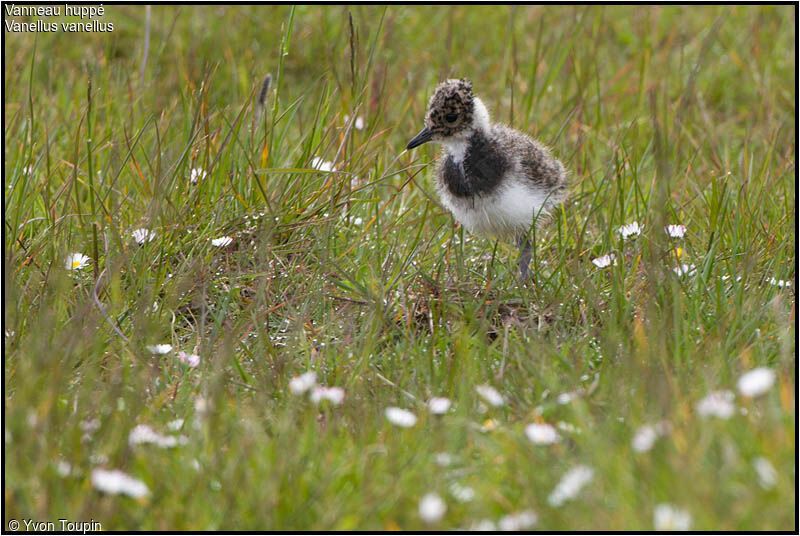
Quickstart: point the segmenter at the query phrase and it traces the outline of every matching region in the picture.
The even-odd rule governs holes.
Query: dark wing
[[[532,141],[526,148],[520,161],[523,171],[526,176],[537,185],[548,190],[558,190],[566,187],[566,174],[562,164],[550,154],[548,150]]]

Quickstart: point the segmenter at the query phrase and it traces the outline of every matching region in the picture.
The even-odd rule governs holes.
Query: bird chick
[[[428,142],[435,142],[444,146],[445,152],[439,160],[436,171],[438,192],[442,202],[469,232],[505,239],[514,238],[520,250],[519,268],[521,279],[528,279],[531,254],[529,234],[532,225],[567,197],[567,175],[563,165],[546,147],[525,134],[500,124],[491,124],[487,109],[481,100],[473,94],[471,82],[465,79],[449,79],[437,86],[430,100],[425,118],[425,127],[406,145],[409,150]]]

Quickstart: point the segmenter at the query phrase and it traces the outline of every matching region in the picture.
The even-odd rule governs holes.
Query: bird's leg
[[[526,281],[529,277],[529,266],[532,254],[532,248],[529,236],[527,234],[521,234],[517,236],[517,245],[520,251],[519,264],[519,276],[521,281]]]

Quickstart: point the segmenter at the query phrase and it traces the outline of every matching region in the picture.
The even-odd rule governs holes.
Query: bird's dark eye
[[[448,123],[452,123],[456,121],[458,118],[458,114],[456,113],[450,113],[445,115],[445,119]]]

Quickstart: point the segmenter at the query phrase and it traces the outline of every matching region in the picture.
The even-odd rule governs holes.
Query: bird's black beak
[[[425,127],[408,143],[407,148],[409,150],[421,145],[431,140],[433,134],[431,130],[427,127]]]

